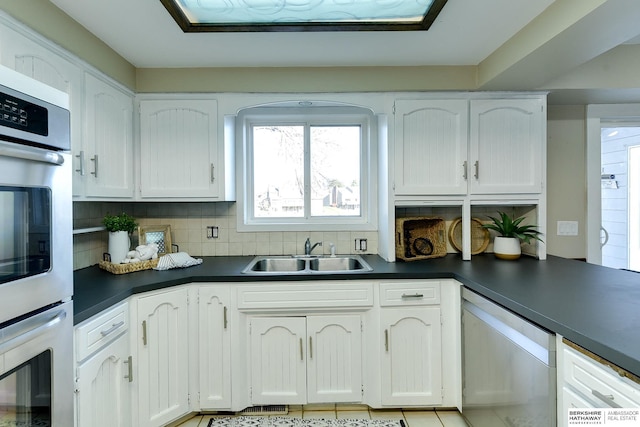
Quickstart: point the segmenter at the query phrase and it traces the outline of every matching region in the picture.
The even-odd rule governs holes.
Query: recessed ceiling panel
[[[262,0],[160,0],[184,32],[251,32],[296,31],[398,31],[427,30],[448,0]]]

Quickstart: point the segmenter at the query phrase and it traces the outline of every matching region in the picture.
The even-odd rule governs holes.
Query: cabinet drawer
[[[75,337],[76,357],[79,362],[112,341],[129,328],[129,316],[128,303],[126,302],[101,313],[75,327]]]
[[[240,310],[266,309],[277,308],[300,309],[310,308],[369,307],[373,306],[373,285],[369,283],[357,283],[345,281],[336,282],[328,281],[316,281],[312,282],[302,282],[279,284],[264,284],[239,286],[237,290],[237,305]]]
[[[569,347],[563,347],[564,355],[564,361],[565,383],[572,387],[580,393],[587,399],[597,403],[597,407],[612,407],[635,408],[640,407],[640,384],[636,384],[627,379],[620,376],[610,368],[595,360]]]
[[[380,306],[400,306],[423,305],[436,305],[440,304],[440,281],[407,281],[405,282],[386,282],[380,284]]]

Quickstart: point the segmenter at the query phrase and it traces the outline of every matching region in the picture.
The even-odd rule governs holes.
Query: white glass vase
[[[118,231],[114,232],[109,232],[108,251],[110,255],[112,263],[117,264],[121,263],[126,258],[130,248],[130,243],[129,234],[125,231]]]

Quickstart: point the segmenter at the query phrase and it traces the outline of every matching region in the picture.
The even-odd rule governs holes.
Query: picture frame
[[[138,229],[139,245],[144,245],[152,243],[158,244],[158,256],[173,252],[172,251],[171,232],[170,225],[153,225],[149,226],[140,226]]]

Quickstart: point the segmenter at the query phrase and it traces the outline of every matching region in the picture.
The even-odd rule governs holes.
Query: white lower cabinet
[[[131,414],[131,385],[134,378],[132,374],[133,369],[129,341],[128,304],[124,303],[98,314],[76,326],[74,332],[75,338],[74,343],[76,364],[76,375],[75,402],[76,414],[75,421],[77,427],[126,427],[132,425]]]
[[[595,355],[559,337],[558,368],[558,426],[568,426],[568,410],[575,408],[640,408],[640,379],[629,373],[607,362]]]
[[[133,378],[128,371],[131,363],[129,348],[129,337],[125,334],[78,366],[77,371],[77,397],[76,401],[77,427],[123,427],[132,425],[130,415],[131,393],[129,383]]]
[[[292,404],[342,402],[362,402],[362,350],[361,317],[357,315],[319,315],[302,317],[252,317],[249,322],[250,346],[251,404]]]
[[[460,377],[459,283],[452,280],[416,280],[385,282],[332,280],[320,282],[314,281],[244,283],[195,283],[140,294],[76,326],[77,406],[77,427],[111,426],[162,427],[196,411],[238,411],[252,405],[334,403],[358,403],[377,408],[459,406]]]
[[[199,402],[201,410],[229,409],[231,405],[231,351],[230,298],[230,291],[229,286],[207,285],[198,287],[198,352],[198,370],[197,377],[199,381]]]
[[[137,421],[133,423],[138,427],[155,427],[164,425],[189,412],[188,363],[188,288],[182,287],[168,291],[163,291],[147,296],[137,297],[135,307],[137,311],[132,335],[137,353],[137,389],[135,405],[137,409]]]
[[[420,405],[425,406],[442,404],[442,376],[440,307],[421,307],[419,308],[381,309],[381,325],[384,343],[382,356],[381,379],[381,400],[383,405]]]

